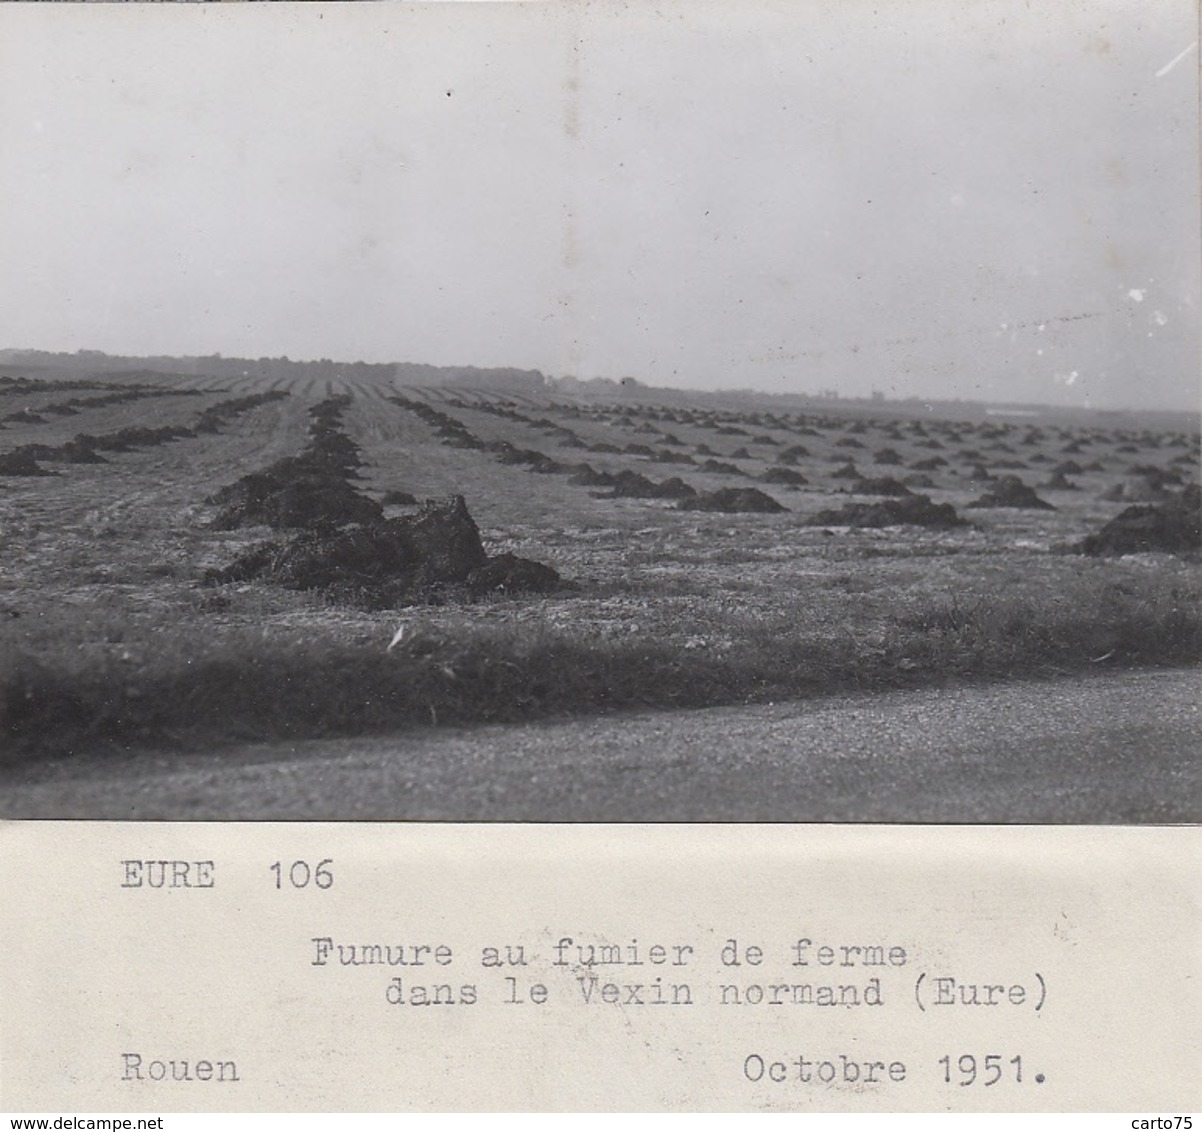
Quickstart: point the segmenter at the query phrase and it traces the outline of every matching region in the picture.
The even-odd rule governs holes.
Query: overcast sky
[[[1104,406],[1196,407],[1199,363],[1198,16],[1192,0],[977,0],[648,3],[0,5],[0,346],[515,366],[676,386],[1024,400]]]

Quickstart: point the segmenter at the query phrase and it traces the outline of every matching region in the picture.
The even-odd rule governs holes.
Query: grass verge
[[[1202,661],[1202,595],[1196,582],[1188,586],[1151,581],[1137,588],[1082,577],[1067,592],[1002,594],[963,601],[942,599],[901,609],[868,627],[837,625],[820,632],[785,615],[748,619],[721,652],[673,647],[649,638],[613,642],[586,639],[542,625],[470,626],[410,638],[394,650],[317,639],[284,645],[247,630],[181,643],[163,633],[143,662],[133,671],[119,657],[9,656],[0,665],[0,732],[6,761],[130,746],[209,747],[242,741],[379,733],[411,725],[514,721],[593,714],[617,709],[699,707],[793,699],[846,691],[930,686],[953,681],[1062,674],[1113,667],[1192,664]]]

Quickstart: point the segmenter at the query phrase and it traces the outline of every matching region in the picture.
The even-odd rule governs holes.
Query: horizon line
[[[12,360],[14,355],[45,355],[67,359],[85,359],[89,356],[113,360],[134,361],[170,360],[179,362],[218,359],[225,363],[243,362],[262,364],[392,367],[413,366],[437,370],[477,370],[483,373],[506,371],[539,376],[548,384],[576,383],[634,387],[647,391],[706,396],[753,396],[821,402],[872,404],[910,404],[976,406],[1006,409],[1037,409],[1105,413],[1155,413],[1180,414],[1202,419],[1202,387],[1198,403],[1192,407],[1181,405],[1153,407],[1120,404],[1100,405],[1013,400],[992,400],[987,398],[956,396],[898,395],[876,390],[869,394],[844,395],[833,389],[817,391],[777,391],[750,386],[707,389],[684,386],[656,385],[634,375],[582,377],[574,374],[551,374],[540,368],[500,364],[450,363],[444,364],[409,360],[367,361],[360,359],[352,361],[330,358],[295,358],[285,354],[252,356],[215,351],[207,354],[185,353],[115,353],[84,347],[75,350],[32,347],[0,346],[0,363]]]

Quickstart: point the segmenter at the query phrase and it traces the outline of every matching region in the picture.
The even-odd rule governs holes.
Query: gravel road
[[[855,695],[755,707],[645,713],[519,726],[423,729],[393,736],[252,746],[201,754],[164,753],[63,761],[6,770],[0,781],[0,815],[18,818],[372,820],[695,821],[1150,822],[1202,821],[1202,670],[1145,671],[912,692]]]

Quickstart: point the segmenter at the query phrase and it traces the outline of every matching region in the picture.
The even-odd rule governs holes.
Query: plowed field
[[[59,389],[46,382],[0,384],[0,454],[131,428],[191,427],[207,408],[271,391],[288,394],[222,418],[218,430],[100,453],[104,463],[37,462],[46,475],[0,475],[0,646],[6,660],[8,732],[21,751],[67,752],[98,743],[213,743],[285,733],[355,732],[354,710],[279,719],[258,690],[258,708],[222,711],[220,695],[174,721],[160,702],[166,673],[185,691],[189,674],[225,664],[232,684],[279,661],[320,667],[322,655],[399,673],[388,703],[402,703],[414,665],[442,665],[422,674],[422,719],[525,718],[633,706],[737,702],[827,691],[1197,660],[1199,574],[1196,556],[1154,552],[1102,559],[1061,552],[1132,505],[1169,498],[1199,478],[1197,434],[1031,420],[950,422],[883,411],[877,417],[830,411],[758,411],[567,399],[551,390],[542,398],[463,388],[417,389],[338,379],[288,383],[154,375],[97,378],[92,389]],[[210,496],[225,484],[302,449],[316,402],[349,393],[341,427],[362,452],[357,489],[380,502],[390,490],[423,499],[463,495],[490,555],[509,552],[553,566],[570,586],[549,596],[496,594],[483,601],[372,610],[262,583],[205,586],[204,575],[276,533],[266,529],[214,530]],[[570,662],[579,669],[566,693],[543,692],[544,677],[527,679],[521,701],[466,708],[465,683],[485,678],[471,655],[492,649],[509,665],[551,653],[550,673]],[[911,526],[857,527],[818,514],[851,503],[878,504],[906,488],[952,506],[965,524],[945,530]],[[614,494],[612,481],[634,472],[655,486],[677,476],[697,497],[727,488],[755,488],[784,509],[771,514],[678,509],[675,498]],[[642,691],[606,691],[581,657],[603,657],[627,670],[654,653]],[[1016,476],[1053,509],[970,506],[1006,476]],[[118,404],[47,408],[123,388],[132,396]],[[405,721],[408,710],[363,712],[364,731]],[[426,652],[387,649],[401,623]],[[120,704],[93,725],[89,696]],[[1015,634],[1004,657],[988,650],[994,632]],[[448,700],[428,691],[438,679],[456,691]],[[392,517],[415,509],[388,505]]]

